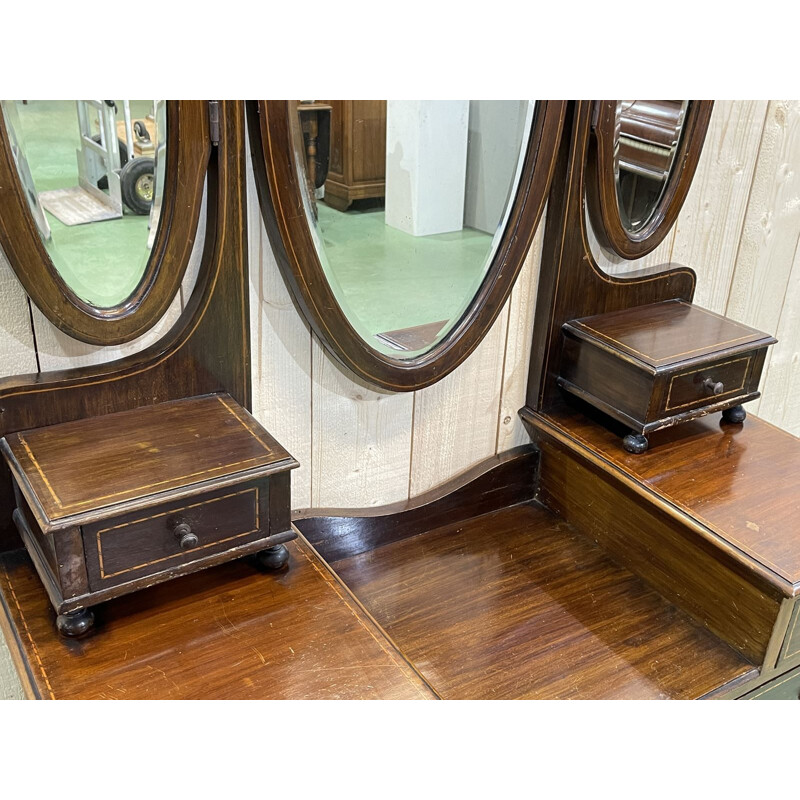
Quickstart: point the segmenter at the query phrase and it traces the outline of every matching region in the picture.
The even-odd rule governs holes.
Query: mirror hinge
[[[219,107],[219,101],[215,100],[209,100],[209,118],[210,138],[213,146],[218,146],[220,138]]]

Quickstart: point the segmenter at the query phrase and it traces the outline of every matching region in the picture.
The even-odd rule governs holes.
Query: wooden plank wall
[[[416,393],[390,394],[365,385],[326,354],[296,310],[280,276],[260,216],[251,174],[248,187],[251,320],[253,343],[253,402],[255,415],[303,465],[293,475],[293,508],[378,506],[420,494],[496,453],[528,440],[516,411],[523,404],[541,247],[541,227],[512,296],[482,344],[460,368],[439,383]],[[642,261],[648,265],[673,260],[695,267],[699,277],[697,303],[775,334],[782,340],[772,351],[763,382],[764,399],[750,410],[795,434],[800,434],[800,368],[800,256],[796,255],[800,226],[800,103],[787,101],[718,101],[696,179],[678,223],[657,252]],[[0,259],[0,373],[36,370],[30,309],[7,265]],[[58,332],[34,308],[33,319],[42,370],[119,356],[121,352],[102,351],[72,342]],[[598,259],[611,272],[618,273],[641,266],[635,262],[620,263],[597,250]],[[183,298],[177,298],[171,314],[178,314]]]

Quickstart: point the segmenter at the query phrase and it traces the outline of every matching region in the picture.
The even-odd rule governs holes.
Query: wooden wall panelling
[[[31,315],[28,298],[1,250],[0,252],[0,377],[29,372],[37,372],[37,363],[31,321]]]
[[[530,358],[531,339],[541,258],[543,235],[546,219],[546,209],[522,269],[509,299],[508,322],[503,367],[501,396],[497,427],[496,453],[530,442],[530,437],[517,412],[524,405],[527,381],[527,368]]]
[[[777,100],[769,103],[756,167],[751,185],[740,245],[725,314],[744,323],[775,334],[786,302],[795,307],[800,298],[786,294],[800,228],[800,101]],[[773,359],[784,360],[792,344],[780,342],[770,349],[762,378],[762,392],[768,380]],[[751,405],[753,413],[760,413],[761,400]]]
[[[758,410],[759,416],[788,431],[796,436],[800,436],[800,245],[798,245],[793,261],[792,269],[787,286],[776,334],[779,343],[770,349],[768,367],[762,381],[762,397]],[[788,480],[791,476],[782,476]]]
[[[413,497],[433,488],[496,452],[498,419],[503,377],[503,367],[509,311],[507,303],[482,342],[463,364],[439,382],[414,393],[415,401],[409,496]]]
[[[310,329],[294,306],[271,251],[260,210],[252,172],[252,160],[247,156],[248,216],[248,246],[250,270],[251,327],[253,391],[253,414],[300,463],[300,467],[292,473],[292,508],[305,508],[311,505],[312,448],[311,443],[311,334]]]
[[[412,434],[415,424],[415,392],[393,393],[375,390],[333,359],[314,335],[312,347],[312,506],[316,508],[378,506],[407,499],[411,458]]]
[[[676,233],[671,260],[692,267],[697,273],[698,282],[694,302],[702,307],[724,314],[734,269],[751,185],[756,165],[767,108],[767,101],[717,101],[714,107],[702,154],[693,183],[675,227]]]

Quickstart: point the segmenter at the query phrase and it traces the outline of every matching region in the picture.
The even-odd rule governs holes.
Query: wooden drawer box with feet
[[[0,442],[14,478],[17,503],[14,519],[57,613],[59,631],[66,635],[83,635],[93,626],[90,605],[251,553],[259,553],[266,567],[281,567],[287,555],[282,543],[295,537],[290,524],[290,471],[298,464],[231,396],[219,394],[185,399],[104,416],[13,434]]]
[[[760,397],[758,387],[768,347],[777,341],[774,337],[680,300],[672,300],[569,321],[563,325],[564,343],[558,384],[565,390],[581,398],[632,429],[632,434],[624,439],[625,448],[636,453],[648,449],[647,434],[716,411],[722,411],[726,421],[740,423],[746,416],[741,404]]]

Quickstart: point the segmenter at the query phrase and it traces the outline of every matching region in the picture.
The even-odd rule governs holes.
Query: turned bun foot
[[[623,446],[628,453],[639,454],[643,453],[648,449],[649,445],[647,437],[642,434],[633,432],[623,438]]]
[[[277,570],[282,568],[288,563],[289,557],[288,549],[282,543],[259,552],[256,556],[263,567],[270,570]]]
[[[94,613],[89,609],[77,609],[57,616],[56,623],[57,630],[62,636],[72,638],[78,638],[86,635],[94,628]]]
[[[722,416],[723,421],[735,424],[742,424],[746,418],[747,413],[742,405],[738,405],[724,410],[723,409]]]

